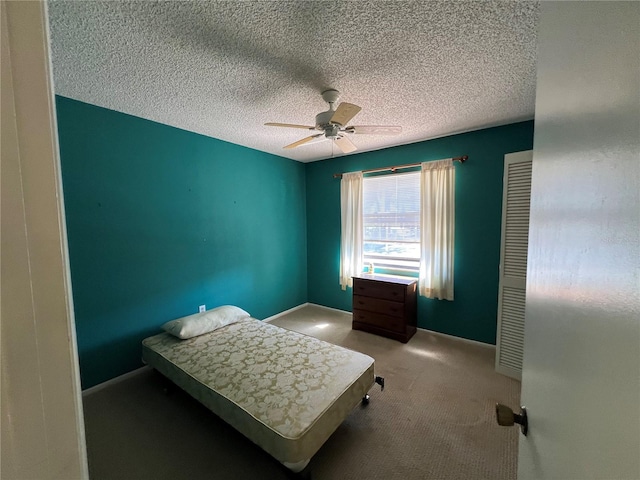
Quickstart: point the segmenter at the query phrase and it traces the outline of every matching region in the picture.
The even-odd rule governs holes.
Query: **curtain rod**
[[[369,173],[373,173],[385,171],[390,171],[394,172],[399,169],[404,169],[416,167],[420,167],[422,163],[415,163],[411,164],[407,164],[380,168],[367,170],[363,170],[362,174]],[[464,156],[456,157],[452,158],[453,161],[459,161],[461,164],[468,160],[468,155],[462,155]],[[342,177],[343,173],[335,173],[332,178],[338,178]]]

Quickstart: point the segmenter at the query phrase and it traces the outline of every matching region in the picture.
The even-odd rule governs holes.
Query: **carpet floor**
[[[494,349],[419,330],[407,344],[351,329],[351,314],[310,305],[274,319],[272,323],[365,353],[375,359],[376,374],[385,377],[385,391],[375,385],[370,392],[370,405],[356,408],[312,459],[309,465],[313,480],[358,479],[412,480],[416,479],[516,479],[518,429],[496,426],[494,404],[499,401],[514,408],[519,405],[520,383],[494,372]],[[268,455],[182,391],[164,392],[165,380],[151,369],[143,369],[140,373],[85,395],[83,401],[90,476],[92,480],[123,479],[255,479],[276,480],[288,478],[283,468]]]

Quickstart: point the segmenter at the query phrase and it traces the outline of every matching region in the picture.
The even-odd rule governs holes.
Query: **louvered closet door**
[[[498,307],[496,363],[496,371],[511,377],[521,379],[524,338],[525,298],[530,202],[532,161],[532,150],[505,155],[503,201],[502,235]]]

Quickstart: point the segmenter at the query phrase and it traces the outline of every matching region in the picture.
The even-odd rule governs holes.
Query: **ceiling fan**
[[[280,123],[265,123],[266,126],[286,127],[322,131],[320,133],[309,136],[288,145],[282,148],[289,149],[294,148],[308,143],[323,136],[327,139],[332,140],[344,154],[350,153],[358,149],[349,139],[346,134],[361,134],[394,135],[402,133],[402,127],[398,126],[369,125],[363,126],[345,126],[351,119],[360,112],[361,107],[350,103],[342,102],[337,108],[335,107],[340,95],[337,90],[330,89],[322,92],[322,97],[329,105],[329,110],[317,114],[315,118],[315,126]]]

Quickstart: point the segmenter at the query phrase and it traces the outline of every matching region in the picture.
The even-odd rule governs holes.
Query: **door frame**
[[[3,478],[89,478],[74,315],[70,276],[54,96],[50,56],[47,5],[44,1],[30,2],[2,1],[0,5],[2,26],[2,161],[1,168],[2,190],[2,267],[1,278],[2,304],[1,329],[2,361],[2,410],[1,441]]]

